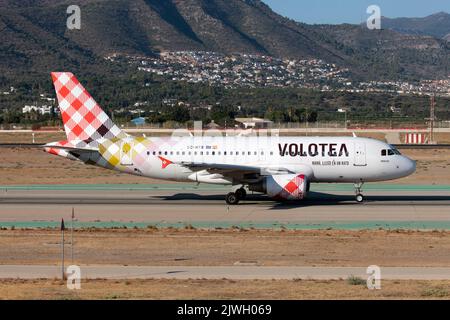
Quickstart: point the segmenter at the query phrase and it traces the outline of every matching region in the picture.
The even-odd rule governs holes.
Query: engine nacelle
[[[273,175],[265,177],[261,183],[254,185],[249,185],[249,190],[264,193],[273,198],[277,199],[296,200],[304,199],[309,191],[310,184],[307,177],[303,174],[284,174],[282,175]]]

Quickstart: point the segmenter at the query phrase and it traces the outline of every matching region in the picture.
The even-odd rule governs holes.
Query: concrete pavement
[[[312,191],[306,200],[298,202],[276,202],[264,196],[251,195],[237,206],[227,206],[224,200],[225,190],[218,189],[209,191],[184,189],[184,190],[67,190],[0,190],[0,222],[21,222],[58,221],[62,218],[70,219],[72,208],[75,208],[77,220],[81,222],[104,221],[154,223],[177,223],[208,222],[231,223],[261,223],[312,224],[318,222],[334,222],[339,223],[358,222],[436,222],[437,227],[441,224],[450,226],[450,191],[445,188],[436,189],[374,190],[365,190],[366,202],[362,204],[356,204],[352,191]]]

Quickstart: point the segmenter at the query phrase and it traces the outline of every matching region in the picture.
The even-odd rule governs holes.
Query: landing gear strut
[[[245,199],[247,194],[246,190],[242,187],[243,188],[240,188],[236,190],[236,194],[240,200],[244,200]]]
[[[246,190],[242,187],[233,192],[231,192],[227,194],[225,199],[227,204],[230,205],[236,205],[240,202],[238,201],[245,199],[247,194]]]
[[[364,183],[363,182],[359,182],[354,184],[355,190],[356,197],[355,195],[355,197],[357,202],[360,203],[364,202],[364,197],[361,190]]]

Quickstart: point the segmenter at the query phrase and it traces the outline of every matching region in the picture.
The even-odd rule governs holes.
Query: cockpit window
[[[381,156],[388,156],[397,155],[401,155],[401,154],[397,149],[393,148],[389,149],[385,149],[381,150]]]
[[[401,154],[394,146],[390,145],[390,149],[394,152],[395,155],[401,155]]]

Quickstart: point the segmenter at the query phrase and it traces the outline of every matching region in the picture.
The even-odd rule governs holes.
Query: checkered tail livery
[[[91,141],[98,141],[103,139],[124,138],[127,136],[122,130],[115,125],[104,111],[100,107],[72,73],[66,72],[52,72],[51,74],[56,92],[59,106],[68,142],[83,141],[87,143]]]

